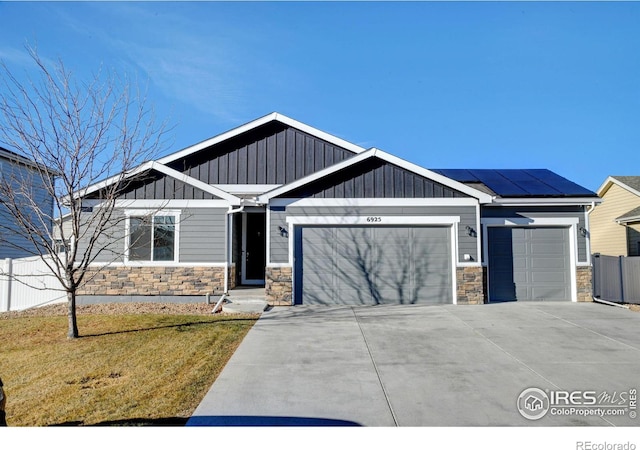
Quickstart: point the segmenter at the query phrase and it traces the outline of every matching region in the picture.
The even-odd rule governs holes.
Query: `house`
[[[510,300],[585,301],[591,300],[591,275],[587,208],[599,200],[596,194],[548,170],[429,170],[378,149],[361,147],[275,112],[215,137],[139,167],[127,175],[130,181],[115,203],[123,223],[121,233],[111,244],[114,254],[97,261],[101,271],[85,285],[80,296],[198,296],[226,292],[242,285],[265,286],[266,299],[273,305],[308,304],[377,304],[381,303],[470,304]],[[82,202],[87,211],[101,207],[100,191],[116,178],[89,187],[83,194]]]
[[[530,395],[525,401],[525,405],[528,409],[529,411],[534,412],[543,409],[544,407],[543,401],[537,397],[533,396],[535,395]]]
[[[32,256],[39,254],[35,244],[32,240],[26,238],[23,228],[9,209],[12,205],[21,209],[23,213],[27,212],[23,218],[27,221],[31,220],[38,227],[44,226],[39,218],[52,218],[47,225],[50,229],[40,235],[45,236],[51,236],[54,204],[54,200],[50,190],[44,185],[56,176],[55,172],[10,150],[0,147],[0,179],[2,183],[0,187],[0,258],[18,258]],[[37,212],[33,209],[37,207],[41,211]],[[34,214],[27,214],[32,210]]]
[[[590,210],[589,215],[591,226],[591,246],[592,252],[612,256],[640,256],[640,176],[609,176],[596,192],[603,200],[600,205]]]

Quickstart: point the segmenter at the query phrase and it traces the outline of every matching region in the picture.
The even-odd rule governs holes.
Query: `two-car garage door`
[[[490,301],[562,301],[571,300],[571,290],[569,228],[565,227],[488,227],[488,284]]]
[[[402,304],[429,304],[452,303],[452,283],[451,226],[307,226],[296,227],[295,246],[295,303],[300,304],[345,304],[349,305]]]

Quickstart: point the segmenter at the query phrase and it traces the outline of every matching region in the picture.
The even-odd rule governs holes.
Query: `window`
[[[70,242],[69,240],[65,241],[61,239],[55,239],[54,242],[54,249],[55,253],[60,254],[58,253],[63,253],[67,250],[66,249],[70,247]]]
[[[130,216],[129,221],[129,244],[128,261],[176,261],[176,218],[172,215],[157,215],[151,217],[147,216],[143,217]]]

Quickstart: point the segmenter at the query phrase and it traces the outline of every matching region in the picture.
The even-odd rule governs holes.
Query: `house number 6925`
[[[367,223],[368,222],[381,222],[381,217],[379,216],[370,216],[366,218]]]

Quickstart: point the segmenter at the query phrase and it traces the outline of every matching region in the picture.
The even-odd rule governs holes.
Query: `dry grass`
[[[133,425],[184,424],[255,321],[257,316],[177,314],[117,314],[112,311],[108,314],[79,313],[78,320],[81,338],[74,340],[66,339],[66,317],[62,315],[14,315],[0,318],[0,372],[7,396],[7,421],[9,426],[82,425]]]

